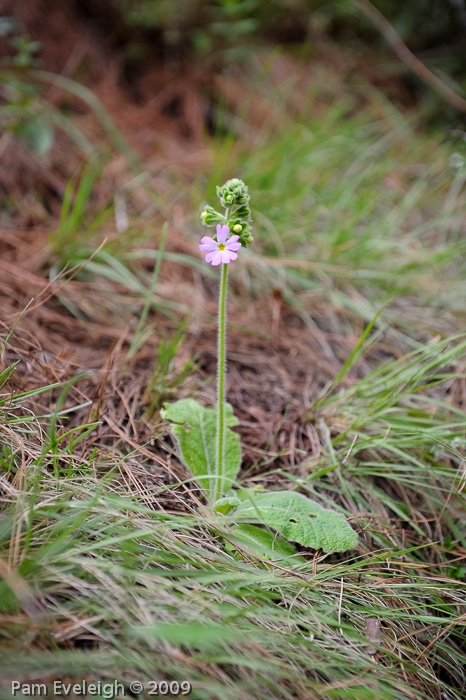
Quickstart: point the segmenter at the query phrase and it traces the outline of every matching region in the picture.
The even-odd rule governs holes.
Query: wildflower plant
[[[199,248],[208,264],[220,267],[218,320],[217,404],[215,408],[205,408],[193,399],[184,399],[172,404],[166,404],[162,414],[170,423],[171,431],[178,444],[181,458],[196,480],[204,487],[207,500],[212,510],[220,515],[231,514],[238,535],[263,556],[272,552],[279,557],[293,555],[295,548],[272,531],[278,532],[287,540],[327,552],[347,550],[356,546],[357,536],[342,514],[322,507],[317,503],[294,491],[259,492],[239,488],[236,480],[241,464],[241,450],[239,436],[231,429],[238,424],[231,406],[225,400],[226,366],[226,333],[228,266],[237,260],[240,250],[253,242],[248,187],[235,177],[216,189],[224,214],[207,205],[201,215],[204,226],[216,229],[213,236],[203,236]],[[266,530],[258,528],[258,524],[266,527]]]

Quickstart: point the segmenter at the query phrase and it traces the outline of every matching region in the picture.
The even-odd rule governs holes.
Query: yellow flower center
[[[221,251],[225,250],[226,247],[225,244],[221,243],[218,246],[218,250]]]

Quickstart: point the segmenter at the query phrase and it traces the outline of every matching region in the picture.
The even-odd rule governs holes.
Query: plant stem
[[[227,286],[228,264],[222,264],[221,281],[220,285],[218,311],[218,354],[217,377],[217,449],[216,478],[213,491],[214,495],[214,501],[223,494],[224,480],[225,435],[225,386],[226,364],[226,306]]]

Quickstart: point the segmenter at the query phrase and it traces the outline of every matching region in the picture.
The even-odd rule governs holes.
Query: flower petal
[[[224,251],[217,251],[212,254],[212,258],[209,262],[214,266],[216,266],[223,262],[222,259],[222,253],[224,253]]]
[[[232,242],[230,238],[226,243],[225,245],[227,250],[234,251],[238,251],[242,246],[240,242],[238,241],[234,242]]]
[[[227,249],[224,249],[226,250],[219,252],[222,257],[222,262],[226,264],[230,263],[232,261],[237,259],[238,255],[234,252]]]
[[[217,251],[216,249],[215,251],[211,251],[207,253],[205,257],[205,261],[210,264],[212,260],[215,255],[216,255]]]
[[[220,243],[225,243],[227,240],[230,234],[230,230],[228,226],[226,225],[222,225],[218,224],[216,228],[217,237],[217,241]]]
[[[199,246],[199,250],[202,252],[206,252],[213,251],[217,249],[218,245],[212,238],[208,236],[204,236],[201,240],[201,244]]]

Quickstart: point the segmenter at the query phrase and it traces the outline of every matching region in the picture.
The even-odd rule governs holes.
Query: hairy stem
[[[218,316],[218,353],[217,376],[217,439],[216,452],[217,456],[216,469],[216,478],[213,491],[214,495],[214,500],[223,494],[224,482],[225,435],[225,387],[226,365],[226,306],[227,286],[228,264],[222,264],[221,279],[219,295]]]

